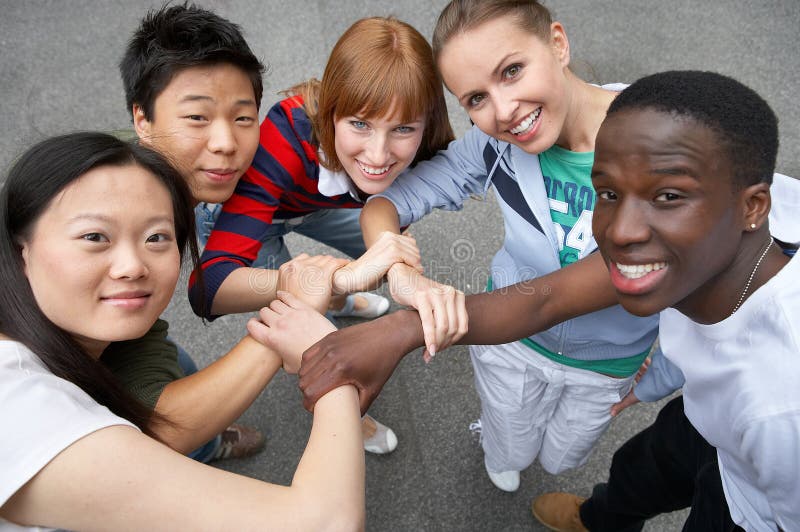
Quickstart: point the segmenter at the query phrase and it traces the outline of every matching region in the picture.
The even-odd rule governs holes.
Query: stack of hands
[[[319,398],[338,386],[351,384],[358,388],[362,414],[366,411],[405,354],[421,345],[425,346],[424,356],[427,363],[438,352],[458,341],[467,332],[468,320],[463,292],[424,277],[419,250],[413,236],[384,232],[362,257],[352,262],[326,255],[318,256],[300,255],[279,267],[278,298],[259,311],[258,316],[247,323],[248,332],[256,340],[278,352],[283,359],[285,371],[300,374],[299,385],[304,394],[304,406],[311,411]],[[405,311],[337,331],[334,325],[323,316],[332,296],[374,289],[384,281],[388,280],[389,292],[398,304],[413,308],[416,312]]]

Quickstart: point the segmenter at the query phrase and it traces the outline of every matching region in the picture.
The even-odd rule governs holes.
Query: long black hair
[[[37,304],[24,270],[21,242],[29,237],[35,223],[59,192],[87,172],[95,167],[137,165],[149,171],[167,188],[172,199],[177,244],[182,258],[189,252],[195,267],[199,261],[195,232],[192,197],[180,174],[159,154],[138,144],[125,142],[105,133],[74,133],[44,140],[26,151],[12,167],[0,193],[0,286],[6,287],[4,301],[0,308],[0,332],[25,345],[39,357],[52,373],[77,385],[99,403],[110,409],[113,413],[129,420],[150,436],[155,436],[149,426],[164,419],[133,397],[103,364],[90,357],[69,334],[46,317]]]

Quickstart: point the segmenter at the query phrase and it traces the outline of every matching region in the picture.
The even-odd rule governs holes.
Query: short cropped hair
[[[694,71],[669,71],[644,77],[625,89],[612,103],[608,111],[608,116],[624,110],[648,108],[690,118],[715,132],[732,165],[734,184],[743,187],[762,182],[771,184],[776,161],[779,142],[777,118],[767,102],[753,90],[732,78],[712,72]]]
[[[262,76],[266,68],[252,52],[242,34],[239,26],[213,13],[190,4],[185,3],[148,11],[131,38],[119,66],[125,91],[127,108],[130,113],[134,104],[140,105],[146,118],[152,120],[156,98],[167,86],[176,74],[186,68],[219,64],[231,64],[241,69],[249,78],[253,87],[257,106],[260,107],[263,89]]]

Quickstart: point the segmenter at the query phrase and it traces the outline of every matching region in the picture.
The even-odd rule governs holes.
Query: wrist
[[[394,277],[396,277],[408,274],[408,270],[412,268],[403,262],[395,262],[387,271],[386,277],[390,280]]]
[[[237,347],[241,349],[243,353],[247,353],[254,359],[254,363],[262,365],[266,370],[273,371],[277,371],[283,364],[283,360],[279,354],[269,347],[263,344],[249,334],[244,337],[240,341]]]
[[[400,310],[386,316],[385,330],[390,331],[393,338],[390,340],[397,345],[402,346],[400,350],[404,355],[413,350],[424,345],[424,338],[422,324],[417,311],[413,310]]]

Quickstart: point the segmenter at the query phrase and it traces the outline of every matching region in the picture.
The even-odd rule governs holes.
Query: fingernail
[[[429,351],[430,357],[433,358],[436,354],[436,346],[431,346],[428,351]]]

